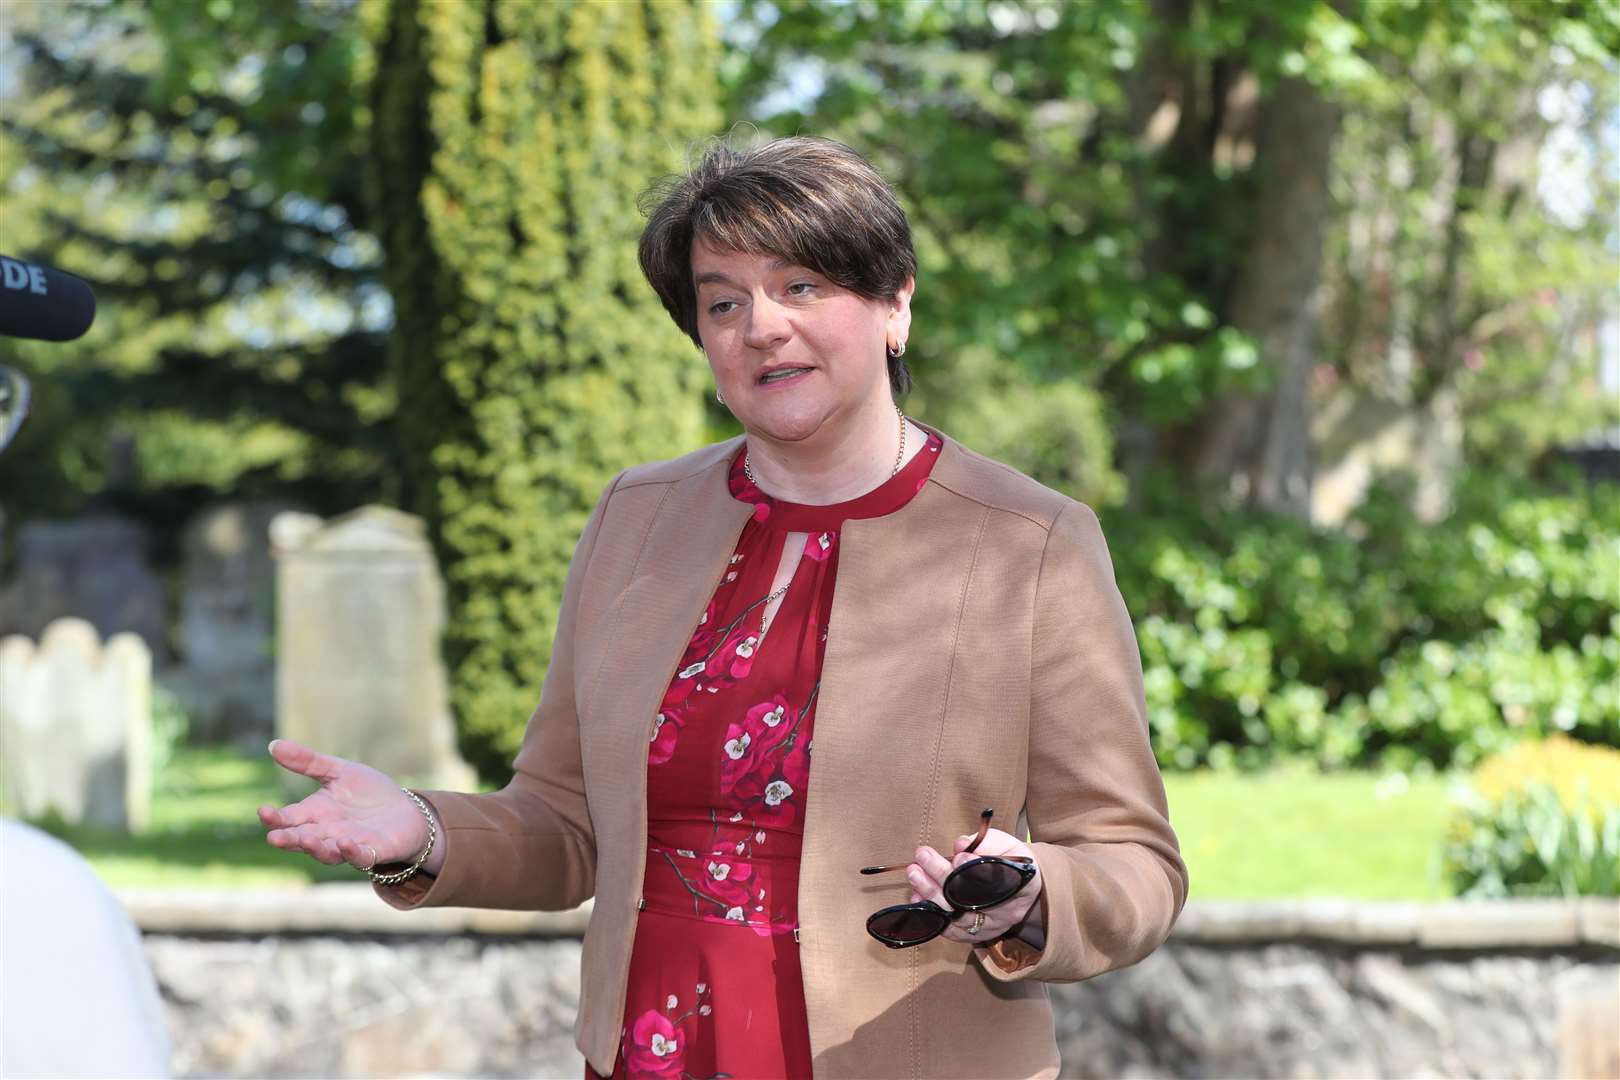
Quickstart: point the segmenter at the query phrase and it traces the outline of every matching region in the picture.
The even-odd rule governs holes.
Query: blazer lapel
[[[726,481],[728,453],[719,464],[664,488],[629,580],[620,597],[597,680],[598,699],[607,704],[600,720],[611,732],[613,760],[644,775],[646,747],[657,708],[708,599],[719,582],[751,507],[731,497]]]

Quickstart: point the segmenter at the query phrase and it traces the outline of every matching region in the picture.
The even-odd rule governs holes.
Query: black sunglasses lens
[[[1023,887],[1024,877],[1016,868],[1001,862],[985,861],[964,864],[947,877],[943,890],[945,897],[953,906],[970,910],[1000,903],[1010,899]]]
[[[867,929],[872,935],[888,942],[919,943],[928,940],[942,932],[949,920],[946,913],[936,908],[915,907],[907,905],[883,909],[870,916],[867,922]]]

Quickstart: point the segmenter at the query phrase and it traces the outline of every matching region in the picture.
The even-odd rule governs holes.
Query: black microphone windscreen
[[[95,319],[95,298],[90,286],[79,278],[62,271],[0,255],[0,335],[46,341],[70,341],[85,333]]]

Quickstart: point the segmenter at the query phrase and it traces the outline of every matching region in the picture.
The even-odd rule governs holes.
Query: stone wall
[[[1051,986],[1067,1077],[1612,1077],[1620,1075],[1620,906],[1611,901],[1361,905],[1331,902],[1190,905],[1171,940],[1143,964],[1080,984]],[[324,886],[294,894],[123,893],[141,927],[169,1011],[177,1076],[581,1076],[583,1063],[571,1045],[584,910],[553,915],[447,910],[402,914],[378,904],[365,887]]]

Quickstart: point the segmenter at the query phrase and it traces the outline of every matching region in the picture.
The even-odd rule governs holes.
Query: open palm
[[[385,774],[371,766],[324,754],[287,739],[277,739],[270,744],[270,755],[282,768],[320,782],[320,789],[296,803],[278,809],[269,805],[258,807],[259,820],[268,828],[266,839],[273,846],[290,851],[303,851],[327,866],[347,862],[363,870],[382,863],[412,861],[427,843],[428,823],[414,802]]]

